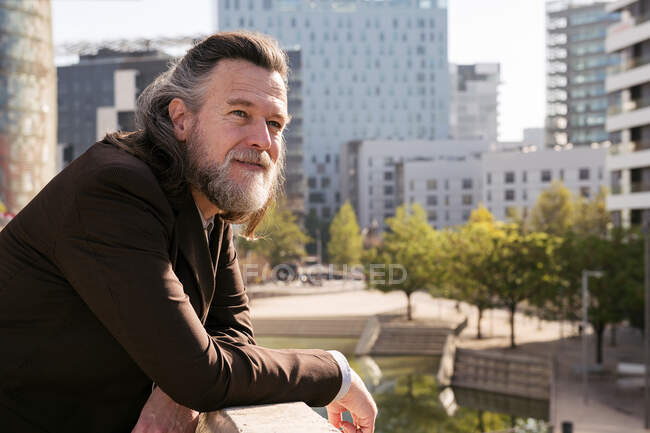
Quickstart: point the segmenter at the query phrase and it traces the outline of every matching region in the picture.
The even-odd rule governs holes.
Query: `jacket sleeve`
[[[302,401],[314,406],[327,405],[339,391],[342,379],[337,363],[331,355],[322,350],[271,350],[236,340],[224,341],[209,336],[199,319],[172,268],[168,251],[173,215],[152,175],[135,169],[119,166],[105,168],[84,179],[77,191],[73,206],[69,210],[55,246],[55,260],[65,277],[92,311],[144,372],[178,403],[199,411],[210,411],[229,406],[238,405]]]
[[[237,258],[237,254],[233,240],[233,232],[230,224],[225,223],[215,281],[215,292],[207,316],[205,327],[209,335],[221,340],[227,340],[251,344],[255,344],[247,296]]]

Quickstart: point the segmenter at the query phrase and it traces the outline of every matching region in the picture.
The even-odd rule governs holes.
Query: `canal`
[[[317,348],[339,350],[347,355],[352,367],[363,379],[378,405],[379,414],[376,423],[376,433],[481,433],[486,432],[547,433],[548,402],[514,397],[466,389],[443,389],[437,385],[436,380],[439,359],[435,357],[414,356],[358,357],[352,356],[357,340],[352,338],[322,338],[256,337],[258,344],[273,348]],[[317,412],[326,417],[324,408],[316,408]]]

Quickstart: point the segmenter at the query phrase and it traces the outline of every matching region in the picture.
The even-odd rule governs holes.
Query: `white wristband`
[[[345,396],[349,390],[351,383],[351,373],[352,371],[348,362],[345,356],[341,352],[334,350],[328,351],[334,358],[338,364],[340,370],[342,374],[342,380],[341,387],[338,393],[334,398],[332,402],[339,400]]]

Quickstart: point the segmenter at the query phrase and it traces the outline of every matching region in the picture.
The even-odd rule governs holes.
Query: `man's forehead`
[[[240,103],[244,102],[248,105],[265,104],[273,105],[278,110],[286,114],[287,108],[287,89],[281,75],[276,71],[270,71],[245,60],[221,60],[213,72],[213,89],[226,96],[226,101],[236,101]]]

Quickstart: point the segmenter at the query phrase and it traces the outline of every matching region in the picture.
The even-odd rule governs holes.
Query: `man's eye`
[[[279,129],[282,129],[282,124],[276,121],[268,121],[267,124],[272,127]]]
[[[246,112],[245,112],[241,110],[235,110],[230,113],[233,114],[239,117],[246,118],[244,117],[248,117],[247,116]]]

